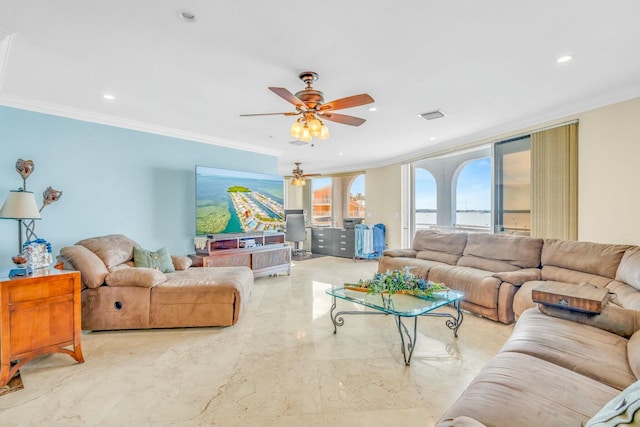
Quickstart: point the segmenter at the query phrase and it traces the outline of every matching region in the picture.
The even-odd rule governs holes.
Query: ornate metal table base
[[[335,312],[337,305],[335,296],[333,296],[332,304],[330,312],[330,316],[334,327],[334,334],[338,333],[336,328],[344,325],[344,315],[394,315],[401,340],[401,348],[406,367],[409,366],[413,352],[415,348],[417,336],[417,322],[419,316],[443,317],[448,318],[445,323],[448,328],[454,331],[454,336],[457,337],[457,332],[463,321],[463,313],[460,308],[460,299],[451,302],[456,311],[455,315],[450,313],[427,312],[417,316],[401,316],[379,311],[341,311]],[[408,329],[403,320],[403,317],[409,318],[413,317],[414,323],[412,332]]]

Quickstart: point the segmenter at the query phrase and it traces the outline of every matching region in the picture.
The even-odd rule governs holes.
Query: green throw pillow
[[[173,272],[175,271],[171,257],[167,249],[166,248],[162,248],[154,252],[140,248],[134,246],[134,263],[136,267],[144,267],[158,270],[164,273]]]

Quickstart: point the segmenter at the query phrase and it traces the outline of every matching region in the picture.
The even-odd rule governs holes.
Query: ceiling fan
[[[306,185],[306,179],[312,177],[321,176],[321,174],[304,174],[303,170],[300,168],[301,162],[295,162],[296,167],[292,171],[292,175],[285,178],[291,178],[291,185],[295,185],[302,186]]]
[[[241,117],[262,116],[269,115],[302,116],[291,126],[291,136],[306,142],[310,142],[313,136],[323,139],[329,138],[328,128],[320,121],[323,119],[346,125],[360,126],[367,120],[357,117],[336,113],[332,111],[355,107],[375,102],[373,98],[367,94],[361,94],[347,97],[324,103],[324,94],[320,91],[313,88],[311,84],[319,78],[318,74],[312,71],[300,72],[299,77],[306,85],[304,89],[293,94],[285,88],[277,87],[268,87],[271,91],[295,106],[296,112],[263,113],[255,114],[241,114]]]

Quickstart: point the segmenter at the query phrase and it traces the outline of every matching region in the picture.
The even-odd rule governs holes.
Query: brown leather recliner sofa
[[[608,244],[480,233],[447,233],[431,230],[417,230],[410,249],[386,249],[379,260],[378,271],[383,272],[410,266],[413,272],[427,279],[444,283],[451,288],[464,292],[465,297],[461,304],[462,308],[493,320],[510,323],[525,310],[536,305],[532,300],[532,289],[547,281],[578,285],[584,282],[600,287],[605,287],[615,294],[613,303],[623,308],[640,310],[640,286],[634,287],[629,282],[640,276],[640,267],[634,260],[640,248],[636,246]]]
[[[526,426],[564,427],[636,425],[640,420],[638,380],[640,376],[640,312],[621,308],[609,303],[600,315],[589,315],[565,309],[541,306],[525,310],[517,321],[513,333],[496,356],[489,361],[457,400],[443,415],[436,427],[483,427]],[[602,425],[595,422],[607,420]]]
[[[414,272],[432,280],[444,281],[448,286],[464,291],[469,301],[461,303],[464,308],[495,320],[517,319],[514,331],[497,355],[491,359],[452,406],[444,413],[436,427],[462,427],[543,426],[547,427],[635,425],[640,422],[640,268],[640,247],[635,246],[483,234],[445,233],[422,229],[416,233],[412,248],[386,250],[379,262],[379,272],[414,265]],[[536,304],[532,300],[532,290],[542,284],[551,282],[564,286],[578,286],[585,282],[608,290],[611,297],[601,314],[590,314]]]
[[[253,272],[247,267],[190,267],[191,259],[183,256],[171,256],[167,273],[155,268],[135,267],[134,248],[141,248],[138,244],[125,236],[117,234],[86,239],[61,249],[57,260],[63,263],[63,268],[80,271],[82,280],[82,330],[137,329],[212,326],[229,326],[235,324],[242,314],[253,288]]]

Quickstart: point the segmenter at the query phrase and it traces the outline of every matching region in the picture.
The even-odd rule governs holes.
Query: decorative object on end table
[[[447,291],[450,289],[442,283],[433,282],[417,276],[410,272],[411,267],[406,267],[401,270],[388,271],[385,273],[375,273],[372,279],[365,280],[361,280],[356,284],[345,284],[345,289],[360,291],[365,291],[370,294],[379,294],[386,293],[390,296],[396,293],[413,295],[423,297],[430,297],[433,293],[441,291]]]
[[[28,264],[28,257],[24,253],[20,253],[12,257],[12,260],[16,267],[16,268],[10,270],[9,277],[17,277],[28,276],[32,274],[33,272],[32,268]]]
[[[27,260],[28,266],[34,269],[49,267],[52,262],[52,248],[50,243],[43,239],[36,239],[24,243],[23,248],[23,255]]]
[[[23,251],[23,233],[22,231],[23,221],[28,220],[24,222],[25,230],[26,240],[33,240],[39,238],[35,233],[35,224],[34,220],[41,219],[40,213],[44,207],[60,199],[62,192],[54,189],[50,186],[43,192],[43,205],[38,209],[32,192],[26,191],[26,180],[32,174],[35,169],[35,163],[31,160],[18,159],[15,166],[17,173],[23,178],[23,186],[16,191],[11,190],[0,211],[0,218],[11,219],[18,219],[19,251]]]

